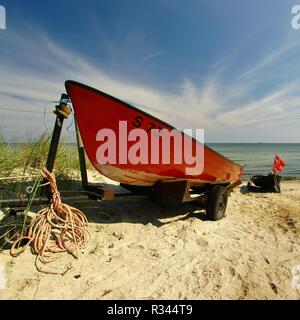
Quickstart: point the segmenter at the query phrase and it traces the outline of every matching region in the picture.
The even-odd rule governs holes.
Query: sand
[[[292,283],[293,277],[291,269],[300,262],[300,181],[286,182],[282,183],[282,194],[269,194],[245,193],[245,188],[237,188],[230,198],[226,218],[217,222],[206,221],[204,212],[191,205],[160,205],[147,200],[120,200],[112,202],[92,203],[80,207],[87,215],[90,222],[91,240],[81,251],[79,260],[67,258],[73,268],[63,276],[42,274],[36,271],[34,264],[35,258],[29,250],[17,258],[10,257],[8,253],[0,254],[0,263],[6,271],[6,289],[0,291],[0,299],[234,299],[300,299],[300,291],[293,288]]]

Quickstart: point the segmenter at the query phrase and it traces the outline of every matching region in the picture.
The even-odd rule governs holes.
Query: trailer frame
[[[61,192],[62,200],[64,202],[80,203],[92,200],[101,201],[117,199],[138,198],[144,198],[150,195],[157,201],[174,201],[179,203],[196,202],[203,205],[207,205],[210,195],[213,191],[215,186],[222,186],[224,194],[228,197],[235,187],[239,186],[242,182],[239,180],[233,183],[221,184],[205,184],[198,182],[194,182],[187,180],[169,180],[159,181],[152,187],[136,187],[129,190],[121,184],[121,188],[116,189],[115,186],[107,184],[98,184],[90,183],[88,179],[86,160],[86,154],[77,123],[75,113],[74,115],[75,127],[81,178],[82,191]],[[54,113],[56,117],[47,159],[46,167],[49,172],[52,172],[54,167],[64,122],[72,113],[72,109],[69,105],[70,99],[67,94],[62,94],[59,103],[55,108]],[[39,196],[31,200],[29,195],[27,199],[0,199],[0,209],[4,207],[8,207],[14,212],[22,210],[30,203],[35,206],[40,205],[46,205],[51,203],[51,193],[49,185],[41,186]],[[214,220],[219,220],[216,215]]]

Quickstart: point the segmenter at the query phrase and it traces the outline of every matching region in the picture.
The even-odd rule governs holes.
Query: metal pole
[[[4,208],[8,207],[9,208],[26,208],[29,203],[30,202],[32,206],[47,205],[51,202],[50,201],[49,198],[44,196],[45,197],[35,198],[30,200],[26,199],[22,200],[18,199],[13,199],[1,200],[1,206]],[[72,203],[78,203],[87,202],[91,200],[87,194],[78,193],[78,195],[74,195],[67,197],[62,196],[62,198],[61,198],[63,202]]]
[[[64,119],[67,119],[69,115],[71,110],[68,106],[69,99],[68,95],[62,93],[61,97],[60,102],[58,106],[56,106],[56,110],[54,112],[56,115],[56,119],[51,142],[50,146],[46,166],[46,167],[49,172],[53,171],[55,159],[57,154],[58,146],[61,134]]]
[[[79,157],[80,169],[81,174],[82,186],[83,190],[87,190],[88,188],[88,180],[86,164],[85,151],[82,141],[78,126],[77,123],[76,118],[74,115],[75,120],[75,124],[77,141],[77,145]]]
[[[56,114],[56,119],[49,150],[46,165],[47,170],[52,173],[54,166],[55,161],[57,154],[59,141],[60,139],[61,133],[64,120],[67,119],[71,112],[71,108],[68,105],[69,99],[68,95],[62,93],[59,105],[56,106],[56,111],[55,109],[54,114]],[[49,188],[42,188],[41,191],[41,195],[43,195],[47,194],[46,189],[48,192]],[[48,181],[44,181],[43,183],[44,183]]]

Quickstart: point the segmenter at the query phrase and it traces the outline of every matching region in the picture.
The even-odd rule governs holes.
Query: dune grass
[[[30,200],[34,195],[39,193],[38,189],[41,181],[40,171],[46,164],[48,154],[51,140],[51,136],[44,134],[37,139],[33,139],[28,136],[26,143],[20,143],[6,142],[0,132],[0,199],[19,198],[27,197],[26,191],[28,187],[32,187],[33,192],[30,196]],[[57,156],[55,160],[54,173],[55,173],[59,190],[81,190],[80,175],[80,171],[77,147],[76,144],[72,144],[62,139],[59,145]],[[17,229],[23,234],[24,232],[26,217],[26,213],[30,211],[31,207],[30,201],[25,211],[25,216],[24,220],[20,219],[17,224],[15,221],[2,223],[3,214],[6,215],[6,210],[0,206],[0,253],[5,245],[5,237],[10,238],[11,234],[14,234]],[[91,165],[87,160],[87,165],[91,170]]]
[[[4,139],[2,135],[0,135],[0,179],[3,178],[18,176],[34,176],[23,181],[5,180],[0,180],[0,197],[16,195],[24,191],[28,185],[32,185],[36,176],[40,174],[41,168],[45,166],[48,154],[51,138],[48,134],[44,134],[36,139],[31,139],[29,136],[26,143],[7,143]],[[75,181],[80,179],[79,168],[79,162],[76,144],[72,144],[62,139],[59,145],[57,156],[55,160],[55,165],[54,170],[58,182],[58,186],[62,186],[66,189],[75,187],[72,184],[66,183],[70,181]],[[88,169],[92,166],[87,162]]]

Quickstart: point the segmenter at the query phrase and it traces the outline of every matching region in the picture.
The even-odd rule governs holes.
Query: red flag
[[[279,161],[281,167],[285,167],[286,164],[285,163],[282,159],[280,159],[280,163]]]
[[[278,174],[276,173],[281,172],[282,174],[282,168],[285,167],[286,164],[285,163],[277,154],[274,159],[274,161],[272,170],[274,174]]]

